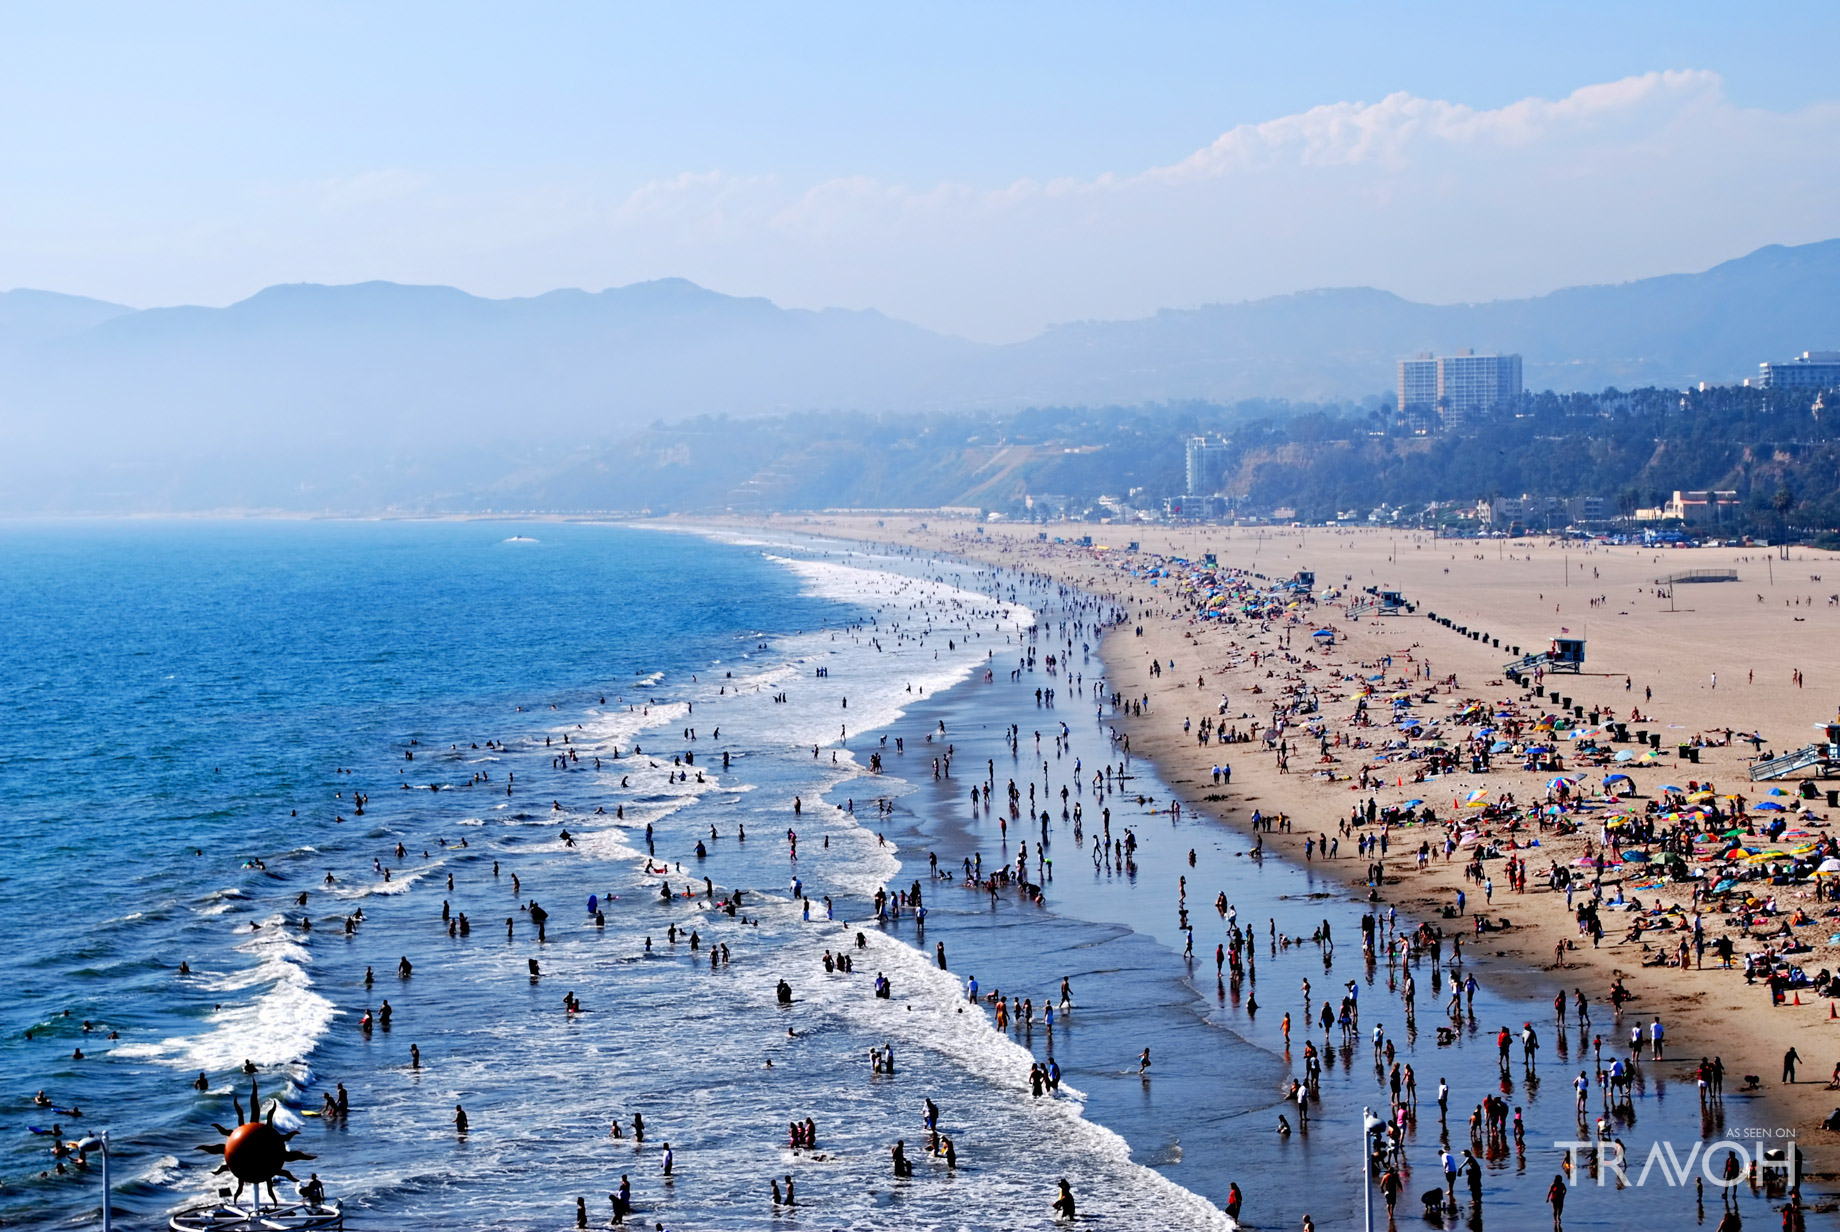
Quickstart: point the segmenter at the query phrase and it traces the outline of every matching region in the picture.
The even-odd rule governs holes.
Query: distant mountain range
[[[1021,343],[993,347],[935,333],[870,311],[782,309],[763,299],[730,297],[675,278],[594,293],[565,289],[526,299],[486,300],[451,288],[383,283],[274,286],[229,307],[137,309],[30,289],[0,295],[0,508],[193,507],[183,494],[205,472],[233,468],[249,504],[286,504],[320,481],[306,473],[491,475],[531,445],[615,441],[636,428],[708,413],[744,417],[804,410],[903,412],[1283,398],[1298,401],[1354,401],[1392,389],[1395,361],[1421,350],[1518,351],[1530,389],[1576,390],[1734,381],[1755,374],[1758,361],[1840,346],[1840,239],[1796,247],[1771,246],[1705,271],[1480,304],[1424,306],[1372,288],[1327,289],[1121,321],[1063,324]]]

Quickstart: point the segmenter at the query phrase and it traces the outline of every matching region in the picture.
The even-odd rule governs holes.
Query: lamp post
[[[1363,1168],[1363,1199],[1365,1222],[1365,1232],[1373,1232],[1371,1160],[1371,1138],[1374,1132],[1383,1127],[1384,1123],[1372,1113],[1371,1107],[1363,1107],[1363,1137],[1362,1146]]]
[[[100,1150],[102,1157],[102,1219],[104,1232],[112,1232],[112,1219],[111,1200],[112,1194],[110,1156],[108,1134],[106,1129],[97,1136],[86,1137],[77,1143],[77,1150],[87,1153],[92,1150]]]

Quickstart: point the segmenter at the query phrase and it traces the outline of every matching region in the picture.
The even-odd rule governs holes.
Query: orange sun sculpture
[[[232,1096],[239,1124],[233,1130],[214,1123],[213,1127],[226,1139],[223,1143],[200,1145],[198,1151],[223,1155],[224,1163],[212,1171],[214,1175],[229,1171],[238,1179],[235,1197],[240,1198],[246,1185],[262,1186],[266,1185],[271,1202],[280,1202],[275,1190],[276,1178],[299,1181],[286,1167],[290,1162],[315,1159],[313,1155],[291,1149],[288,1142],[300,1131],[281,1132],[272,1124],[280,1102],[272,1100],[265,1120],[261,1114],[257,1081],[252,1078],[249,1120],[245,1121],[241,1104]]]

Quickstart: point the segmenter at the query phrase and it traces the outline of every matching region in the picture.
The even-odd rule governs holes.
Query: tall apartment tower
[[[1185,491],[1187,495],[1196,496],[1211,494],[1218,488],[1228,446],[1224,439],[1205,436],[1188,437],[1185,446],[1186,476]]]
[[[1438,361],[1428,353],[1420,353],[1415,359],[1401,360],[1398,365],[1398,405],[1402,413],[1428,414],[1436,405],[1439,393]]]
[[[1458,427],[1471,415],[1517,402],[1522,392],[1522,363],[1520,355],[1476,355],[1467,349],[1450,356],[1436,357],[1424,353],[1413,359],[1398,362],[1399,410],[1411,420],[1420,420],[1428,426]]]

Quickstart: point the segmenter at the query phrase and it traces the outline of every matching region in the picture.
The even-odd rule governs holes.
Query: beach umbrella
[[[1630,862],[1648,862],[1651,858],[1648,852],[1642,851],[1629,851],[1623,853],[1624,860]]]
[[[1694,793],[1687,797],[1689,803],[1707,803],[1711,802],[1716,798],[1713,792],[1702,790]]]
[[[1829,858],[1822,861],[1815,871],[1817,874],[1824,875],[1840,874],[1840,858]]]
[[[1552,750],[1548,747],[1542,746],[1537,746],[1527,750],[1528,755],[1546,755],[1550,754]]]
[[[1772,796],[1785,796],[1789,794],[1783,789],[1779,787],[1771,787],[1765,794]]]
[[[1685,790],[1677,785],[1665,784],[1656,789],[1662,792],[1673,793],[1679,794]]]
[[[1420,806],[1425,802],[1421,799],[1414,799],[1406,802],[1402,807],[1409,808],[1415,808]]]
[[[1636,755],[1633,750],[1624,749],[1616,752],[1614,760],[1620,763],[1626,763],[1634,760]]]
[[[1497,753],[1505,751],[1512,747],[1509,742],[1498,740],[1491,745],[1490,752]]]
[[[1606,776],[1604,780],[1606,786],[1618,782],[1632,783],[1630,776],[1620,773],[1613,773]]]
[[[1569,788],[1575,780],[1564,776],[1559,776],[1548,781],[1547,786],[1548,790],[1558,790],[1562,788]]]
[[[1772,800],[1764,800],[1753,807],[1762,811],[1785,811],[1784,805]]]
[[[1488,801],[1488,791],[1481,789],[1476,789],[1469,793],[1462,803],[1463,808],[1478,808],[1485,807]]]

